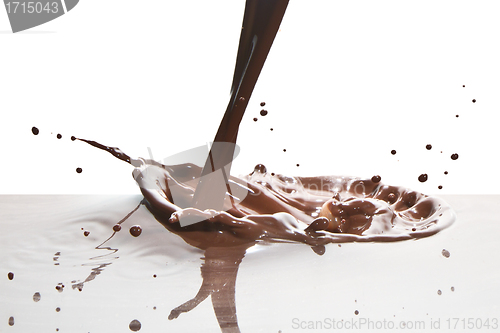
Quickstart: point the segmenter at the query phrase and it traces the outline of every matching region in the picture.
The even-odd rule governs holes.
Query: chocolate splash
[[[379,176],[369,179],[345,177],[289,177],[277,174],[269,174],[264,165],[258,165],[250,175],[239,178],[230,176],[229,172],[240,123],[257,80],[288,4],[288,0],[247,0],[230,101],[217,133],[211,150],[203,168],[193,164],[165,165],[151,160],[131,158],[116,147],[109,147],[93,141],[78,139],[100,149],[107,151],[117,158],[134,166],[133,177],[139,185],[144,198],[140,205],[144,205],[159,223],[192,246],[205,250],[201,271],[203,282],[196,296],[173,309],[169,316],[170,320],[190,311],[210,296],[221,331],[227,333],[239,332],[235,303],[235,286],[238,269],[248,248],[260,242],[294,242],[306,244],[318,255],[325,253],[327,243],[371,241],[389,242],[426,237],[436,233],[453,222],[454,215],[443,201],[400,187],[383,185]],[[182,200],[173,200],[169,180],[182,184]],[[215,177],[201,178],[223,169],[225,187],[215,183]],[[247,195],[239,200],[229,186],[229,182]],[[101,273],[104,266],[96,268],[79,287]],[[198,222],[182,227],[179,219],[192,218]],[[222,209],[217,209],[206,201],[213,202],[214,196],[216,202],[222,202]],[[184,206],[178,202],[193,202],[193,206]],[[192,179],[201,179],[198,184],[188,183]],[[113,235],[109,239],[120,229],[115,226]],[[220,146],[216,143],[233,143]]]
[[[117,148],[111,148],[91,141],[78,139],[111,153],[116,157],[134,166],[133,176],[139,186],[144,198],[142,202],[113,228],[114,233],[108,240],[119,230],[118,226],[142,205],[167,229],[181,237],[186,243],[205,251],[204,262],[201,268],[203,282],[197,295],[173,310],[168,318],[174,319],[184,312],[189,312],[210,295],[222,332],[239,332],[234,301],[237,268],[243,259],[247,249],[261,242],[296,242],[308,245],[319,255],[325,253],[325,245],[332,243],[357,242],[388,242],[429,237],[454,222],[454,214],[444,201],[401,187],[384,185],[377,176],[367,179],[331,176],[319,177],[291,177],[267,172],[267,168],[261,164],[257,165],[251,174],[239,178],[230,176],[229,180],[236,187],[249,193],[244,199],[236,203],[230,193],[226,192],[223,209],[219,211],[211,209],[204,210],[179,206],[173,201],[168,180],[175,180],[183,185],[182,202],[193,198],[197,185],[183,181],[199,177],[203,169],[193,164],[164,165],[155,161],[143,159],[133,159]],[[194,217],[200,222],[182,227],[179,222],[181,217]],[[105,265],[95,268],[84,282],[92,281],[103,269]],[[72,287],[83,288],[83,282]],[[115,151],[121,151],[117,157]]]

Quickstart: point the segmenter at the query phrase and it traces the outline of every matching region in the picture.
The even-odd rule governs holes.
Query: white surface
[[[181,239],[166,231],[143,207],[122,224],[123,229],[105,245],[119,250],[115,253],[93,249],[108,237],[114,224],[136,206],[141,196],[1,196],[0,220],[4,232],[0,235],[2,271],[0,282],[0,332],[54,332],[57,327],[62,332],[127,332],[130,321],[137,318],[142,324],[141,332],[220,332],[210,300],[206,300],[196,308],[172,321],[167,320],[170,310],[194,296],[201,284],[200,267],[202,253],[186,245]],[[481,331],[494,333],[493,322],[500,320],[498,298],[500,294],[499,243],[500,226],[496,212],[499,196],[444,196],[445,200],[456,209],[457,221],[453,226],[429,238],[391,243],[369,243],[329,244],[323,257],[316,255],[309,247],[302,244],[274,244],[251,249],[241,263],[236,283],[236,307],[241,332],[331,332],[333,329],[298,329],[294,323],[336,320],[353,321],[392,322],[397,327],[402,322],[421,325],[419,329],[404,329],[409,332],[447,331],[452,332],[480,331],[476,329],[462,329],[462,318],[467,325],[469,319],[485,321],[489,318],[490,328]],[[71,288],[72,280],[83,281],[91,271],[103,263],[111,263],[79,292]],[[127,228],[139,223],[144,231],[137,239],[130,236]],[[390,330],[377,329],[367,330],[365,326],[355,332],[385,332]],[[38,291],[41,295],[41,301],[34,303],[31,296]],[[448,318],[453,326],[458,317],[458,328],[448,330]],[[10,328],[6,322],[11,315],[17,323]],[[62,293],[57,292],[55,286],[59,283],[66,285]],[[6,278],[9,270],[16,274],[12,282]],[[439,320],[441,331],[429,326]],[[446,259],[441,252],[445,248],[452,254]],[[57,251],[62,252],[56,262],[52,259]],[[84,237],[81,228],[90,231],[90,236]]]
[[[233,166],[235,174],[249,173],[256,163],[263,163],[273,172],[296,175],[345,174],[366,177],[380,173],[384,183],[405,186],[426,193],[476,194],[499,193],[496,149],[500,83],[500,48],[498,42],[500,2],[496,1],[299,1],[291,2],[242,123],[238,142],[243,151]],[[148,146],[157,160],[212,141],[228,100],[245,1],[150,1],[110,0],[98,2],[82,0],[71,12],[55,20],[22,33],[12,35],[5,10],[0,10],[0,109],[2,113],[0,136],[3,157],[0,170],[3,175],[1,193],[138,193],[128,166],[103,152],[68,139],[72,135],[119,147],[132,156],[148,156]],[[260,101],[265,101],[269,116],[259,117]],[[429,181],[421,185],[416,178],[423,173],[429,174]],[[42,132],[36,137],[29,132],[33,125]],[[461,155],[457,162],[450,159],[452,152]],[[477,181],[476,174],[489,177],[487,181]],[[434,147],[430,152],[424,148],[429,142]],[[64,135],[62,141],[55,138],[57,133]],[[392,149],[399,151],[395,157],[389,153]],[[77,167],[83,168],[82,175],[75,172]]]

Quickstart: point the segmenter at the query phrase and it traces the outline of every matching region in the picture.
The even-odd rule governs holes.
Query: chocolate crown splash
[[[199,177],[203,169],[193,164],[184,164],[168,166],[149,160],[132,158],[117,148],[108,147],[93,141],[78,139],[101,149],[134,166],[133,175],[139,186],[144,197],[142,203],[162,225],[191,245],[205,251],[204,263],[201,268],[203,281],[197,296],[171,311],[169,319],[177,318],[181,313],[190,311],[210,295],[222,332],[239,332],[235,304],[235,284],[238,268],[248,248],[260,242],[296,242],[308,245],[319,255],[325,253],[325,245],[332,243],[355,242],[389,242],[428,237],[451,225],[456,217],[450,207],[441,199],[432,197],[401,187],[385,185],[376,177],[369,179],[330,176],[320,177],[291,177],[269,174],[264,165],[257,165],[252,173],[240,178],[230,177],[231,183],[240,190],[248,192],[246,197],[237,204],[228,199],[231,195],[227,192],[223,212],[211,209],[181,208],[173,202],[168,179],[173,179],[184,185],[182,194],[187,200],[193,197],[196,187],[181,180]],[[179,222],[182,217],[193,218],[201,222],[183,227]]]

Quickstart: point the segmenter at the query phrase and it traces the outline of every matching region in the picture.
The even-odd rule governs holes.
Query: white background
[[[500,81],[500,26],[498,1],[346,1],[292,0],[243,120],[238,141],[242,152],[233,165],[234,174],[250,173],[256,163],[264,163],[271,172],[302,176],[343,174],[364,177],[380,174],[384,183],[405,186],[430,194],[481,194],[500,193],[498,170],[498,124]],[[12,34],[5,9],[0,10],[0,140],[2,156],[0,193],[139,193],[128,165],[97,149],[69,139],[73,135],[118,147],[133,157],[148,157],[148,146],[157,160],[213,140],[228,101],[245,1],[81,0],[72,11],[56,20],[21,33]],[[266,101],[267,117],[259,116],[261,101]],[[422,184],[417,179],[422,172],[429,174],[429,180]],[[33,125],[41,129],[38,136],[31,135]],[[455,162],[449,158],[454,152],[461,156]],[[425,150],[425,144],[433,144],[433,150]],[[84,169],[80,175],[74,171],[77,167]]]

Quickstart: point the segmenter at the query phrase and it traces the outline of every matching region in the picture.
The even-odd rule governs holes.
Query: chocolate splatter
[[[476,99],[473,99],[472,102],[475,103],[476,103]]]
[[[84,236],[86,237],[91,233],[89,231],[84,231]]]
[[[14,276],[14,273],[13,272],[9,272],[8,274],[8,278],[9,280],[13,280]]]
[[[140,235],[142,232],[142,230],[140,226],[139,225],[135,225],[130,228],[130,234],[135,237],[141,236]]]
[[[455,290],[455,288],[453,286],[450,288],[453,293]]]
[[[121,226],[119,224],[115,224],[113,227],[113,229],[115,232],[119,232],[121,230]]]
[[[357,310],[355,310],[354,314],[357,315],[359,314],[359,311]]]
[[[426,174],[421,174],[418,178],[419,181],[422,182],[426,182],[428,179],[428,175]]]
[[[449,258],[450,256],[450,252],[448,250],[444,249],[442,250],[442,254],[445,258]]]
[[[438,189],[442,189],[443,187],[444,186],[440,185],[439,184]]]
[[[83,171],[82,168],[78,167],[77,169],[76,167],[76,172],[79,173],[81,173]]]
[[[41,294],[39,292],[35,292],[33,296],[33,301],[38,302],[41,300]]]
[[[258,119],[259,118],[253,118],[253,120],[255,123]]]
[[[457,160],[459,156],[457,153],[455,153],[451,155],[451,159],[453,160]]]
[[[426,147],[427,150],[431,150],[432,149],[432,145],[431,144],[427,144]]]
[[[381,177],[380,175],[376,175],[371,178],[372,182],[377,183],[379,183],[381,181]]]
[[[391,150],[391,154],[394,155],[396,154],[396,150]]]
[[[439,295],[443,294],[442,293],[441,290],[438,290],[437,293]]]
[[[265,102],[261,102],[260,105],[262,107],[266,105],[266,103]]]
[[[138,331],[140,330],[142,325],[141,324],[138,320],[135,319],[130,322],[129,327],[130,330],[136,332],[134,331]]]
[[[31,130],[34,135],[38,135],[39,133],[39,129],[36,127],[32,127],[32,128]]]
[[[447,175],[448,173],[448,171],[444,171],[444,174]]]
[[[60,312],[61,310],[60,306],[59,308],[58,306],[55,310],[56,312]]]
[[[76,137],[75,136],[71,136],[71,141],[75,141],[76,139]]]
[[[11,316],[8,321],[8,325],[11,326],[13,326],[15,323],[14,317]]]
[[[56,138],[57,136],[57,139],[61,139],[62,137],[62,135],[61,134],[57,134]]]
[[[268,113],[268,111],[263,109],[263,110],[260,111],[260,115],[262,116],[266,116]]]

